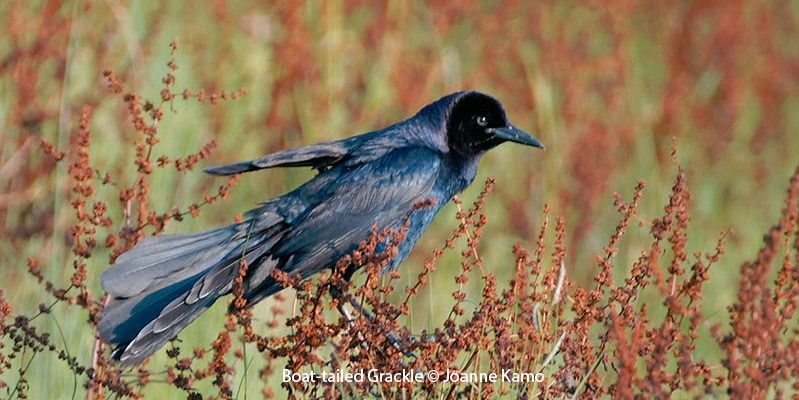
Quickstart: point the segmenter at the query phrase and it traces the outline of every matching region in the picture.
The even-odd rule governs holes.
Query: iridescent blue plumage
[[[425,107],[412,117],[384,129],[345,139],[271,154],[256,160],[206,169],[211,174],[228,175],[275,167],[311,167],[319,171],[315,177],[289,193],[263,203],[248,213],[246,221],[210,231],[183,235],[166,235],[147,238],[121,257],[102,276],[103,287],[114,298],[104,311],[99,326],[100,335],[108,343],[116,345],[115,357],[125,364],[135,364],[150,355],[189,324],[218,298],[230,292],[242,257],[250,264],[245,283],[245,295],[250,306],[282,289],[271,275],[277,269],[305,278],[334,265],[339,258],[355,249],[362,240],[368,239],[373,227],[396,227],[410,217],[408,233],[390,267],[395,268],[404,260],[442,206],[474,180],[480,158],[488,150],[506,141],[542,147],[537,140],[510,124],[500,103],[491,97],[477,92],[458,92],[445,97]],[[414,205],[429,198],[435,200],[432,207],[414,210]]]

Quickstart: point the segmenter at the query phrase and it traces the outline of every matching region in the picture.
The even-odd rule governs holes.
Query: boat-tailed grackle
[[[138,363],[161,347],[194,320],[220,297],[231,292],[241,258],[250,264],[243,287],[248,307],[284,288],[271,277],[275,268],[305,278],[335,265],[338,259],[357,248],[360,242],[369,238],[373,227],[390,228],[403,224],[409,218],[408,231],[389,267],[394,269],[408,254],[441,207],[473,181],[481,155],[505,141],[543,148],[539,141],[510,123],[500,102],[488,95],[473,91],[463,91],[446,96],[424,107],[414,116],[383,129],[344,139],[274,153],[255,160],[205,169],[212,175],[229,175],[276,167],[310,167],[318,170],[318,174],[293,191],[265,202],[249,212],[243,222],[203,232],[148,237],[119,257],[114,265],[101,275],[102,286],[113,298],[102,313],[98,328],[102,339],[115,347],[113,357],[127,366]],[[430,198],[436,200],[431,207],[414,209],[415,204]]]

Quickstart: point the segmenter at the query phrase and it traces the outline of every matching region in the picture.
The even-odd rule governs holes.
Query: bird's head
[[[479,92],[463,92],[458,96],[454,96],[446,123],[447,141],[450,149],[465,156],[472,156],[481,154],[505,142],[514,142],[540,148],[544,148],[543,144],[536,138],[514,126],[509,122],[504,109],[499,101],[492,97]]]

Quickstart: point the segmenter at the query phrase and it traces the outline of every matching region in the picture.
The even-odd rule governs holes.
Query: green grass
[[[575,2],[535,6],[542,14],[542,25],[533,25],[528,8],[503,17],[500,2],[482,1],[475,8],[446,14],[421,2],[389,1],[385,23],[375,26],[382,12],[375,7],[352,7],[344,1],[298,3],[298,22],[291,25],[279,6],[236,1],[223,5],[179,2],[113,1],[96,3],[66,2],[51,19],[42,18],[40,3],[22,2],[0,5],[0,19],[21,24],[21,33],[0,36],[0,60],[32,45],[42,25],[69,20],[72,26],[53,32],[55,56],[25,54],[13,68],[0,70],[0,169],[19,151],[25,160],[16,173],[4,177],[0,248],[0,285],[17,313],[29,314],[49,299],[24,269],[28,256],[41,259],[48,278],[63,284],[72,273],[64,229],[74,219],[66,191],[66,165],[61,163],[45,175],[27,174],[47,162],[37,149],[40,136],[66,150],[82,104],[93,104],[91,161],[98,170],[111,173],[118,185],[128,186],[135,177],[132,128],[124,118],[123,101],[104,90],[100,72],[111,69],[125,80],[128,89],[157,100],[169,53],[168,42],[177,40],[177,88],[225,90],[248,88],[246,97],[214,106],[178,100],[161,125],[156,155],[188,155],[214,137],[220,146],[199,168],[257,157],[278,149],[336,139],[382,127],[410,115],[426,103],[457,89],[476,88],[493,94],[506,103],[512,121],[533,132],[548,146],[545,152],[505,146],[484,157],[476,183],[494,175],[498,183],[486,206],[491,220],[480,248],[488,266],[504,283],[513,273],[512,243],[533,244],[545,203],[566,220],[568,232],[573,233],[592,216],[579,239],[567,242],[569,275],[579,283],[589,285],[594,273],[594,261],[617,221],[611,193],[630,195],[637,179],[648,182],[639,214],[646,221],[662,209],[677,169],[668,156],[671,141],[678,147],[677,162],[686,170],[691,195],[690,251],[711,250],[722,232],[731,229],[726,254],[712,272],[705,294],[708,325],[720,323],[735,296],[738,265],[754,256],[762,235],[778,215],[788,177],[799,162],[799,90],[788,81],[774,104],[763,101],[753,76],[764,70],[753,47],[745,43],[725,42],[732,61],[698,62],[680,102],[688,111],[679,112],[671,131],[659,132],[657,126],[669,81],[672,28],[684,20],[687,3],[664,11],[661,19],[638,9],[612,24],[627,36],[614,35],[603,21],[609,14]],[[264,171],[242,177],[230,199],[204,209],[201,217],[167,225],[167,233],[208,229],[298,185],[311,175],[308,171]],[[161,169],[152,176],[154,209],[184,208],[223,182],[195,170],[184,173]],[[447,256],[413,306],[414,330],[435,326],[446,318],[458,257]],[[51,316],[37,322],[59,342],[83,363],[88,365],[93,342],[85,313],[59,304]],[[86,390],[69,373],[49,355],[41,353],[30,363],[29,398],[81,398]],[[457,224],[453,205],[447,205],[404,265],[402,282],[412,281],[425,260]],[[179,336],[185,344],[208,344],[223,324],[224,304],[218,304]],[[647,237],[648,226],[639,226],[625,238],[616,265],[631,265]],[[581,191],[592,183],[579,180],[574,164],[584,160],[607,179],[589,193]],[[250,367],[245,381],[239,366],[234,382],[248,382],[238,393],[239,398],[260,398],[257,368]],[[712,101],[729,80],[738,80],[738,110]],[[107,267],[107,253],[98,250],[89,261],[90,287],[99,294],[98,274]],[[799,49],[780,32],[774,40],[779,56],[795,63]],[[698,126],[691,112],[726,112],[725,123]],[[114,187],[99,189],[118,225],[121,212]],[[613,58],[624,65],[608,72],[590,67],[591,63],[613,54],[613,45],[621,47]],[[22,236],[22,224],[46,215],[53,216],[50,226]],[[708,33],[696,28],[697,54],[718,22],[711,14],[704,19]],[[796,23],[799,12],[768,4],[769,15]],[[34,70],[36,81],[29,102],[23,89],[21,69]],[[173,396],[174,388],[157,384],[148,387],[147,397]],[[601,124],[607,135],[596,142],[582,139],[595,133],[591,124]],[[721,352],[708,342],[696,352],[719,358]],[[21,122],[37,112],[45,114],[33,128]],[[268,314],[272,299],[256,307],[255,316]],[[480,189],[473,186],[462,195],[468,205]],[[164,365],[165,354],[159,351],[152,365]],[[471,293],[479,299],[479,282],[470,282]],[[745,18],[741,30],[757,32]],[[2,380],[15,383],[14,370]],[[287,92],[272,97],[280,84]],[[744,15],[758,8],[747,3]],[[260,358],[250,345],[246,354]],[[732,76],[720,70],[732,65]],[[0,32],[14,30],[6,22]]]

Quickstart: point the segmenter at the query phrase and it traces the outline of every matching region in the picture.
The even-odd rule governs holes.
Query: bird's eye
[[[475,118],[476,123],[480,126],[483,127],[487,126],[488,122],[487,117],[483,115],[480,115]]]

